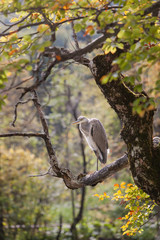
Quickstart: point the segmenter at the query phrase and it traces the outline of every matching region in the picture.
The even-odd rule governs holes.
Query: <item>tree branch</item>
[[[103,181],[104,180],[112,176],[116,173],[125,168],[129,166],[128,158],[126,154],[124,155],[115,161],[110,164],[107,165],[100,170],[88,175],[87,175],[81,179],[81,182],[85,185],[91,185],[91,186]]]
[[[26,137],[37,137],[44,138],[45,136],[45,134],[41,133],[36,133],[22,132],[12,132],[14,133],[10,133],[0,134],[0,138],[5,137],[13,137],[17,136]]]
[[[145,9],[143,15],[142,16],[148,15],[149,13],[153,13],[155,10],[160,9],[160,0],[154,3],[149,7]]]
[[[5,33],[6,31],[5,29],[1,34],[0,32],[0,37],[5,36],[7,36],[20,31],[24,29],[24,28],[37,26],[43,24],[45,24],[45,21],[41,22],[39,22],[28,24],[24,25],[26,26],[21,26],[17,28],[18,29],[11,31],[13,32],[9,32]]]

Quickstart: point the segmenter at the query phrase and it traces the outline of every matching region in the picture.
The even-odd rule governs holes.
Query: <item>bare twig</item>
[[[48,172],[44,173],[35,175],[30,175],[27,177],[40,177],[45,176],[49,174]]]
[[[14,114],[14,118],[11,124],[14,128],[15,127],[15,123],[17,119],[17,109],[19,104],[25,104],[29,102],[30,101],[32,101],[32,99],[28,99],[25,101],[18,101],[16,105],[15,104]]]
[[[25,28],[29,27],[33,27],[38,26],[42,24],[45,24],[45,21],[41,21],[43,22],[39,22],[28,24],[27,24],[23,26],[18,27],[17,29],[12,31],[13,32],[7,32],[7,34],[5,29],[0,35],[0,37],[5,36],[7,36],[20,31],[24,29]]]
[[[29,13],[28,15],[23,18],[19,21],[18,21],[15,23],[11,24],[7,24],[1,21],[0,22],[4,25],[9,27],[3,31],[2,34],[3,34],[9,30],[14,26],[15,26],[20,23],[21,23],[27,19],[32,13]]]
[[[15,88],[17,88],[21,85],[27,82],[28,81],[33,79],[33,76],[32,76],[28,78],[21,81],[21,82],[11,86],[8,88],[1,91],[1,94],[9,91]]]
[[[50,167],[47,172],[40,174],[34,175],[30,175],[27,177],[40,177],[44,176],[49,175],[56,177],[58,176],[54,174],[49,171],[53,168],[51,167]]]
[[[77,49],[80,49],[77,37],[74,27],[74,22],[72,20],[71,24],[73,33],[73,36],[75,43]]]

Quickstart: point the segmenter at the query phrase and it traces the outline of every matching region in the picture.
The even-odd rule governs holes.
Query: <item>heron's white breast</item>
[[[98,150],[97,149],[97,147],[91,136],[85,136],[87,142],[90,148],[94,151]]]

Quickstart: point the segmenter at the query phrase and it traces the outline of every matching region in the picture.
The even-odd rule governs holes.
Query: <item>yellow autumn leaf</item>
[[[8,37],[4,37],[4,36],[0,38],[0,42],[4,42],[8,41]]]
[[[13,74],[11,72],[7,71],[6,73],[7,77],[9,77]]]
[[[123,182],[122,182],[120,186],[122,187],[120,188],[125,188],[125,184],[127,183]]]
[[[9,21],[12,23],[12,22],[16,22],[20,20],[19,18],[13,18]]]
[[[99,197],[99,194],[94,194],[94,196]]]
[[[145,113],[145,110],[142,110],[138,113],[141,118],[143,118]]]
[[[117,195],[121,195],[122,194],[121,190],[118,190],[117,193]]]
[[[104,198],[102,194],[99,198],[99,200],[104,200]]]
[[[147,109],[149,111],[156,109],[155,108],[155,106],[153,105],[149,105]]]
[[[126,185],[128,186],[126,187],[130,187],[134,185],[130,183]]]
[[[104,194],[105,199],[106,198],[110,198],[111,197],[107,195],[105,191]]]
[[[37,31],[41,33],[49,29],[49,26],[45,24],[42,24],[38,26]]]

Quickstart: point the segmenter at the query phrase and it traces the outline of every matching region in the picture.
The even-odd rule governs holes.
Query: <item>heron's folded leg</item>
[[[98,170],[98,157],[97,159],[97,172]]]

